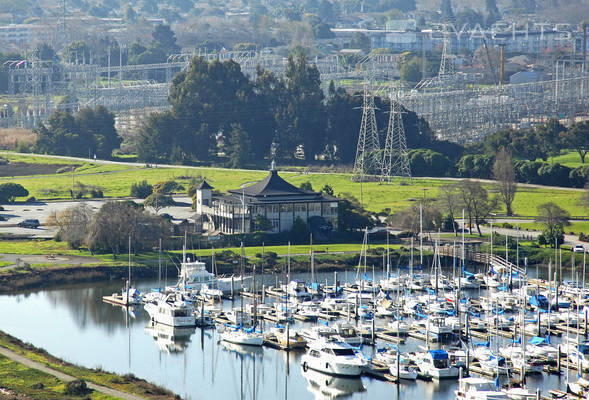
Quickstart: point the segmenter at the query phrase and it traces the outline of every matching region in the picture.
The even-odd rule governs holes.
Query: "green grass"
[[[72,376],[104,386],[109,387],[125,392],[134,394],[147,399],[158,399],[162,400],[173,399],[174,395],[170,392],[131,375],[122,377],[113,373],[103,371],[99,368],[95,369],[90,369],[65,362],[54,357],[43,350],[23,342],[0,331],[0,346],[7,348],[25,357]],[[92,399],[111,399],[114,397],[109,397],[96,393]],[[54,397],[33,397],[43,399],[51,399],[55,398],[62,399],[70,398],[61,394],[60,396]],[[4,384],[1,374],[6,373],[0,360],[0,384]],[[36,373],[40,372],[32,369]],[[20,366],[17,362],[16,367]]]
[[[161,181],[176,179],[185,186],[189,183],[189,177],[203,176],[217,190],[239,189],[241,184],[259,180],[266,176],[268,172],[262,171],[236,170],[219,168],[187,168],[183,167],[171,168],[150,168],[120,165],[103,165],[99,163],[88,163],[78,167],[74,176],[74,180],[83,184],[101,186],[106,197],[122,197],[129,196],[131,183],[145,180],[151,184]],[[418,199],[423,198],[425,188],[427,198],[436,198],[440,186],[451,183],[445,180],[416,178],[409,184],[401,184],[401,179],[395,179],[389,184],[380,185],[377,181],[360,183],[351,181],[351,175],[340,173],[334,174],[281,172],[281,176],[294,185],[298,186],[303,182],[309,181],[315,190],[320,190],[326,183],[333,187],[336,195],[353,196],[360,200],[361,196],[367,210],[378,212],[386,208],[397,211],[412,205]],[[574,215],[586,215],[586,211],[576,204],[582,192],[568,189],[520,188],[514,200],[514,208],[516,215],[535,216],[537,206],[547,201],[554,201]],[[9,182],[21,183],[35,198],[46,200],[69,197],[73,177],[68,173],[63,174],[39,175],[33,177],[1,178],[0,183]],[[30,161],[41,162],[52,162],[56,160],[37,156],[32,156]],[[18,155],[19,159],[23,161],[28,157]],[[57,160],[62,163],[68,160]],[[488,184],[487,189],[493,189]]]
[[[359,244],[342,244],[314,245],[313,249],[315,253],[352,252],[359,252],[363,244],[357,243]],[[288,246],[265,246],[264,249],[265,253],[273,252],[280,256],[286,256],[288,253]],[[293,255],[296,254],[310,254],[310,245],[291,245],[290,253]],[[251,247],[244,247],[244,252],[247,257],[251,257],[262,253],[262,246],[253,246]],[[211,256],[211,249],[202,249],[200,250],[191,251],[189,252],[198,256]],[[241,249],[238,247],[232,247],[226,248],[215,249],[216,253],[227,250],[231,251],[237,254],[241,254]],[[386,248],[386,244],[371,244],[369,248]],[[390,249],[397,249],[402,246],[398,244],[391,244]],[[182,254],[181,250],[172,252],[178,254]]]
[[[570,226],[566,226],[564,229],[567,234],[573,231],[577,236],[580,232],[585,234],[589,233],[589,221],[573,221]],[[523,223],[519,225],[521,229],[525,229],[536,230],[540,231],[544,229],[543,225],[535,222],[528,223]]]
[[[39,400],[59,399],[80,399],[80,396],[71,396],[63,394],[66,383],[53,376],[35,369],[30,368],[0,355],[0,385],[5,388],[9,389],[18,394],[26,395]],[[105,395],[99,392],[94,391],[86,396],[91,399],[96,400],[109,400],[118,398]]]
[[[578,204],[582,192],[578,191],[563,189],[535,188],[523,187],[519,186],[513,204],[513,210],[516,215],[527,216],[537,216],[537,208],[540,204],[548,202],[554,202],[569,212],[573,216],[584,216],[588,214],[586,210]],[[505,208],[503,205],[500,212],[505,213]]]
[[[548,159],[548,162],[558,163],[562,165],[572,168],[580,167],[581,166],[588,165],[589,157],[586,157],[586,164],[582,164],[580,156],[577,151],[571,151],[569,152],[563,152],[563,154]],[[541,159],[537,161],[542,161]]]

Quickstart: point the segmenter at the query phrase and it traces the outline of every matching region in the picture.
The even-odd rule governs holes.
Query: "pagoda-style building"
[[[209,232],[230,234],[241,233],[248,233],[254,230],[253,223],[257,220],[257,216],[263,216],[270,222],[272,227],[268,232],[275,233],[290,231],[297,217],[307,224],[314,219],[324,226],[331,225],[333,229],[337,228],[338,208],[338,198],[316,192],[302,190],[287,182],[279,176],[273,161],[269,173],[263,180],[249,186],[244,186],[240,189],[229,190],[227,194],[216,196],[212,195],[212,187],[204,180],[196,190],[196,210]]]

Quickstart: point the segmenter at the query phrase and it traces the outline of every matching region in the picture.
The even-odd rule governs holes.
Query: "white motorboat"
[[[507,394],[496,388],[494,382],[491,380],[483,378],[471,377],[459,379],[459,387],[455,392],[456,400],[499,400],[508,399]]]
[[[544,358],[550,361],[556,361],[558,357],[558,350],[555,346],[551,346],[546,338],[540,337],[532,337],[528,342],[526,348],[526,352],[530,354],[531,356],[540,358]]]
[[[567,355],[570,362],[574,365],[580,365],[580,368],[584,371],[589,370],[589,342],[584,342],[578,345],[570,340],[568,343],[564,343],[560,345],[561,352]]]
[[[397,350],[391,348],[384,351],[380,351],[376,353],[373,357],[373,361],[386,365],[389,369],[391,375],[396,377],[398,371],[400,379],[411,380],[416,380],[418,375],[417,369],[409,364],[405,358],[401,355],[397,356],[397,351]],[[397,357],[399,358],[399,369],[397,372]]]
[[[337,334],[336,330],[332,327],[325,325],[319,325],[308,328],[305,328],[300,331],[301,335],[309,342],[319,340],[333,340],[333,336]]]
[[[570,381],[567,386],[567,392],[568,392],[580,398],[585,399],[589,398],[589,381],[581,377],[577,381],[572,383]]]
[[[168,294],[165,299],[158,298],[153,302],[147,303],[144,307],[150,316],[151,321],[175,327],[186,327],[195,326],[196,322],[195,321],[194,311],[190,304],[181,300],[177,300],[175,294]]]
[[[271,328],[269,334],[270,336],[274,336],[277,342],[286,347],[293,348],[304,348],[306,345],[306,341],[301,334],[291,327],[287,330],[285,326],[278,325]]]
[[[248,328],[237,327],[231,326],[224,326],[221,328],[219,328],[220,336],[221,340],[227,342],[240,345],[257,346],[262,346],[264,341],[263,333],[256,331],[254,327]]]
[[[434,379],[457,378],[460,370],[450,364],[448,353],[444,350],[430,350],[428,351],[417,355],[416,363],[421,373]]]
[[[352,324],[343,322],[334,325],[336,333],[333,337],[336,341],[342,342],[352,346],[357,347],[363,344],[363,339],[361,335],[359,335],[356,329]]]
[[[301,363],[304,370],[311,369],[329,374],[347,376],[360,376],[362,369],[368,364],[366,360],[357,356],[352,347],[344,343],[332,341],[319,340],[310,342],[308,352],[301,357]]]
[[[392,320],[394,321],[390,321],[387,325],[387,328],[390,332],[394,334],[405,335],[407,334],[409,328],[408,324],[400,320]]]
[[[516,387],[511,388],[503,389],[503,392],[506,393],[508,398],[514,400],[537,400],[537,395],[536,391],[528,388]]]

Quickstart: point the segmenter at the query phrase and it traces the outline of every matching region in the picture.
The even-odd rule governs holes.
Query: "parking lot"
[[[0,235],[27,236],[41,238],[52,238],[55,234],[58,228],[51,226],[47,226],[46,222],[49,216],[55,212],[60,212],[68,208],[76,205],[82,202],[90,206],[95,212],[99,210],[102,205],[107,202],[116,200],[118,199],[100,199],[98,200],[58,201],[52,202],[20,203],[3,205],[5,211],[0,211],[0,214],[7,219],[4,221],[0,221]],[[178,205],[160,210],[160,214],[166,213],[170,215],[175,219],[180,220],[191,218],[195,213],[191,208],[191,199],[188,197],[173,197]],[[35,229],[18,227],[17,224],[27,219],[36,219],[40,221],[41,226]],[[135,199],[136,202],[143,202],[139,199]]]

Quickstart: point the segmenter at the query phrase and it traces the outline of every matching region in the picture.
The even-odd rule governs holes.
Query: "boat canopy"
[[[433,360],[446,360],[450,357],[448,357],[448,353],[444,350],[429,350],[430,355],[432,356]]]

